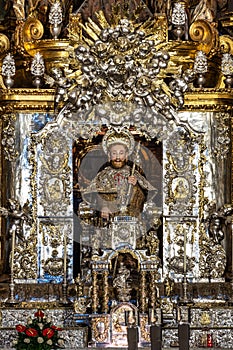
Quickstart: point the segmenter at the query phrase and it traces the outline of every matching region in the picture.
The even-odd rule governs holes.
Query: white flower
[[[58,343],[57,341],[58,345],[59,345],[63,346],[64,344],[64,340],[62,339],[58,339]]]
[[[18,340],[14,340],[13,339],[12,344],[13,347],[18,344]]]
[[[32,324],[32,319],[30,317],[27,322],[28,325]]]
[[[38,343],[41,344],[45,341],[44,340],[42,337],[38,337],[37,340]]]
[[[51,322],[51,318],[48,317],[47,320],[48,324],[49,323]]]
[[[25,338],[24,341],[25,343],[29,344],[30,342],[30,338]]]
[[[38,328],[39,326],[40,330],[42,330],[44,325],[42,323],[38,323]]]
[[[51,339],[50,339],[46,342],[48,345],[52,345],[53,343]]]

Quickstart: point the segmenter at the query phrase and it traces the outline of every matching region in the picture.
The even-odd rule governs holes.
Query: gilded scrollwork
[[[3,147],[4,154],[6,159],[10,161],[15,161],[19,154],[16,145],[16,128],[15,124],[16,120],[16,115],[14,114],[9,115],[4,115],[2,116],[3,120],[7,121],[6,125],[3,129],[3,134],[2,138],[1,143]]]
[[[6,53],[10,48],[10,43],[9,39],[5,34],[1,33],[0,34],[0,54]]]
[[[23,42],[28,42],[41,39],[44,33],[44,29],[42,23],[36,18],[32,16],[29,16],[26,20],[23,26],[22,31]]]
[[[26,243],[20,244],[15,248],[15,263],[16,261],[14,268],[15,277],[16,281],[31,280],[35,280],[37,277],[37,262],[36,243],[37,243],[36,239],[31,236],[30,241]]]
[[[226,253],[224,249],[221,244],[216,243],[214,240],[206,235],[204,240],[203,238],[200,247],[200,254],[201,258],[200,265],[200,278],[202,278],[210,280],[217,280],[222,278],[226,265]]]
[[[68,29],[68,36],[72,46],[72,44],[74,44],[74,48],[77,43],[81,41],[82,37],[82,30],[80,24],[82,21],[81,14],[79,13],[75,14],[70,14],[70,19]]]
[[[221,113],[216,113],[215,116],[215,134],[213,131],[214,137],[215,135],[214,152],[216,157],[218,161],[225,159],[228,155],[230,151],[230,147],[229,146],[231,142],[230,127],[230,120],[231,118],[229,113],[225,113],[223,112]]]
[[[189,29],[189,34],[192,40],[198,42],[198,46],[197,49],[203,51],[208,54],[211,50],[216,49],[218,41],[219,40],[218,33],[214,25],[203,19],[199,19],[199,20],[194,21],[191,25]]]
[[[219,39],[220,41],[219,46],[220,44],[220,48],[223,53],[226,53],[233,54],[233,40],[231,36],[225,35],[221,35]]]
[[[150,342],[150,328],[148,324],[148,316],[146,313],[145,315],[141,315],[140,318],[140,326],[141,336],[143,340],[143,341]]]
[[[222,244],[223,239],[224,240],[227,230],[227,226],[231,219],[232,214],[233,210],[231,205],[225,205],[217,210],[216,209],[216,205],[209,209],[209,214],[205,221],[205,232],[203,235],[203,239],[200,245],[201,249],[201,277],[211,279],[222,279],[226,266],[226,252]]]

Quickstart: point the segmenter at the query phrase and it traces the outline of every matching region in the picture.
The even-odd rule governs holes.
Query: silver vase
[[[54,39],[57,39],[61,31],[61,24],[59,24],[55,23],[50,26],[50,31]]]

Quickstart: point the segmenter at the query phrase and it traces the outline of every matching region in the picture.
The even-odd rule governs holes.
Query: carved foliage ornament
[[[3,116],[3,119],[9,120],[7,125],[3,130],[2,142],[1,140],[1,142],[3,147],[5,158],[10,161],[14,161],[17,157],[18,156],[18,152],[16,148],[15,142],[15,123],[16,117],[13,113],[9,119],[9,116]]]

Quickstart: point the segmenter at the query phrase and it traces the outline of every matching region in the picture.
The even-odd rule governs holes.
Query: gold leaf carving
[[[28,17],[26,21],[25,22],[23,29],[23,40],[24,42],[28,42],[41,39],[44,33],[44,31],[42,23],[37,19],[33,17]]]
[[[68,26],[69,38],[74,44],[74,45],[82,40],[82,32],[81,27],[82,19],[80,14],[71,14],[70,17],[70,21]]]
[[[221,36],[220,37],[220,47],[222,52],[224,53],[228,53],[233,54],[233,41],[232,37],[225,35]]]
[[[1,33],[0,34],[0,53],[3,53],[9,50],[10,46],[10,42],[7,36]]]
[[[199,20],[192,23],[189,30],[190,37],[193,41],[198,42],[199,42],[197,49],[203,51],[208,54],[209,52],[217,46],[217,42],[218,36],[216,29],[213,25],[208,22],[204,20]]]

